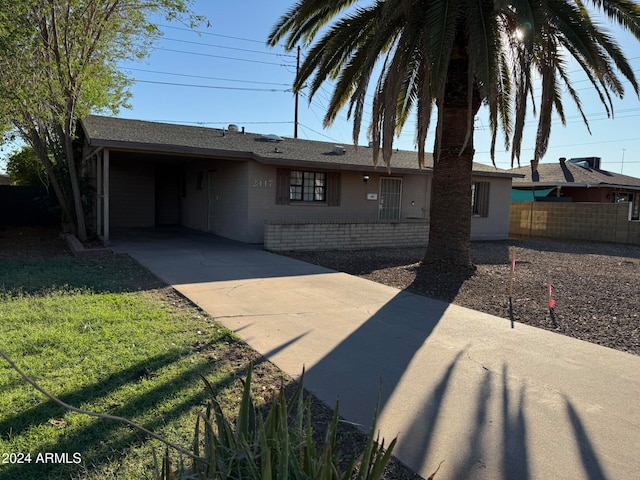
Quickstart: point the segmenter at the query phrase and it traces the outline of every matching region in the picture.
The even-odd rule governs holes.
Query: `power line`
[[[271,65],[286,67],[290,66],[289,64],[261,61],[255,60],[243,59],[235,57],[231,57],[209,54],[198,52],[192,52],[180,50],[171,49],[160,47],[155,47],[155,50],[158,50],[176,53],[186,54],[213,58],[217,58],[231,60],[253,63]]]
[[[592,145],[623,142],[640,141],[640,137],[635,138],[619,139],[614,140],[610,140],[595,142],[583,142],[574,144],[558,145],[551,145],[547,148],[549,149],[564,148],[577,146]],[[522,148],[521,151],[529,151],[534,150],[533,146],[528,148]],[[505,150],[496,150],[496,154],[499,153],[509,153]],[[489,154],[489,151],[485,151],[483,152],[476,152],[476,154]]]
[[[211,80],[228,81],[230,82],[247,83],[265,85],[270,85],[291,87],[291,84],[269,82],[253,81],[250,80],[234,79],[197,75],[187,74],[183,74],[177,73],[143,69],[125,67],[126,70],[158,74],[175,76],[193,78],[197,78]]]
[[[212,44],[201,42],[190,41],[186,40],[163,37],[162,40],[166,40],[176,42],[188,44],[220,48],[231,50],[246,52],[282,57],[297,58],[293,55],[287,54],[282,54],[262,51],[256,50],[225,46]]]
[[[169,82],[165,82],[144,80],[134,79],[134,82],[139,83],[145,83],[162,85],[175,86],[187,87],[196,88],[219,89],[225,90],[248,91],[271,92],[289,92],[292,90],[276,89],[270,89],[235,87],[216,86],[210,85],[186,84],[181,83]]]
[[[293,121],[247,121],[249,122],[241,121],[235,121],[231,122],[227,121],[218,122],[210,121],[185,121],[175,120],[146,120],[150,122],[167,123],[179,124],[200,125],[227,125],[230,123],[246,125],[259,125],[282,124],[293,124]]]
[[[237,40],[261,44],[266,46],[266,42],[262,40],[251,39],[220,34],[217,34],[200,30],[190,29],[191,28],[178,27],[167,25],[157,25],[163,28],[185,31],[196,33],[200,35],[204,35],[217,37]],[[279,46],[281,48],[285,47]]]
[[[340,141],[328,136],[309,127],[303,124],[299,123],[299,126],[309,130],[316,134],[326,138],[332,141],[332,142],[336,142],[340,143]]]

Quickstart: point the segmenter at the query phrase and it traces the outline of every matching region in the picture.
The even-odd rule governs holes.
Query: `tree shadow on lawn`
[[[127,255],[118,254],[105,257],[80,259],[66,256],[40,257],[22,257],[0,261],[0,294],[12,296],[20,294],[43,295],[55,290],[78,290],[96,293],[120,293],[133,292],[159,288],[167,285]]]
[[[89,424],[70,434],[63,435],[54,443],[42,445],[41,452],[69,453],[70,458],[75,451],[82,455],[82,462],[78,464],[35,464],[35,457],[38,452],[31,453],[34,460],[31,464],[5,465],[0,472],[0,480],[10,480],[44,478],[69,478],[83,471],[98,469],[101,465],[109,462],[114,456],[124,457],[129,447],[143,443],[146,439],[144,434],[114,421],[96,419]],[[149,409],[156,408],[161,401],[172,397],[197,382],[201,387],[196,394],[185,395],[177,400],[168,411],[164,411],[152,421],[140,424],[151,431],[159,433],[161,428],[178,419],[193,408],[204,404],[209,397],[200,377],[207,377],[217,393],[230,387],[238,376],[245,376],[249,363],[243,355],[244,362],[237,363],[225,374],[216,373],[219,367],[218,362],[207,361],[166,380],[151,390],[111,409],[106,413],[132,419]],[[77,406],[95,401],[129,384],[154,376],[163,368],[179,360],[183,355],[168,354],[158,356],[112,375],[107,379],[58,397],[66,403]],[[0,433],[4,436],[16,436],[32,427],[63,416],[67,413],[65,409],[51,401],[47,400],[30,409],[5,419],[0,424]],[[113,435],[121,428],[127,434]],[[187,424],[187,429],[195,428],[195,415],[192,426]],[[257,358],[256,364],[262,363],[264,359]]]

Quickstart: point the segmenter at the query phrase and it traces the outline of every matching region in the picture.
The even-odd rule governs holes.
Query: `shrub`
[[[186,468],[182,460],[175,469],[170,461],[169,450],[165,450],[161,467],[156,463],[156,480],[212,479],[217,480],[377,480],[381,478],[390,459],[396,440],[395,438],[386,450],[375,433],[378,413],[379,400],[364,450],[359,458],[352,456],[344,469],[340,471],[341,456],[338,450],[337,433],[339,418],[339,407],[337,403],[322,445],[316,445],[313,439],[310,398],[303,400],[303,388],[304,372],[291,398],[286,401],[283,386],[279,389],[265,417],[257,413],[251,395],[252,368],[250,366],[244,386],[243,395],[235,423],[230,422],[223,413],[211,385],[204,379],[210,398],[205,412],[199,414],[196,423],[190,466]]]

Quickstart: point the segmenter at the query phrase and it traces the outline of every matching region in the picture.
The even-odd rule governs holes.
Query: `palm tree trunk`
[[[441,132],[439,151],[435,152],[436,156],[432,186],[429,240],[426,254],[423,263],[432,269],[441,270],[454,270],[471,274],[476,269],[470,258],[470,245],[472,186],[472,169],[474,152],[472,132],[465,147],[465,143],[469,126],[469,108],[474,117],[480,106],[480,97],[476,88],[472,88],[472,98],[469,100],[469,59],[465,48],[466,40],[464,34],[459,34],[451,56],[443,101],[438,102],[439,115],[438,126]]]

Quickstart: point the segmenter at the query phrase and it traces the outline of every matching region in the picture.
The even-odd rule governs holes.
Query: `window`
[[[627,193],[615,192],[614,197],[614,203],[627,202],[631,202],[631,216],[630,220],[640,220],[640,195],[632,193]]]
[[[291,171],[290,176],[290,200],[311,202],[316,201],[324,202],[325,198],[325,194],[326,178],[324,173],[314,172]]]
[[[290,173],[290,178],[289,199],[293,201],[316,202],[325,202],[326,198],[326,174],[319,172],[298,171],[292,170]]]
[[[340,172],[317,172],[293,170],[285,168],[277,168],[276,196],[276,205],[287,205],[293,203],[311,203],[324,204],[328,206],[340,206]]]
[[[477,217],[488,217],[489,209],[489,200],[490,182],[474,182],[472,185],[472,216]]]

